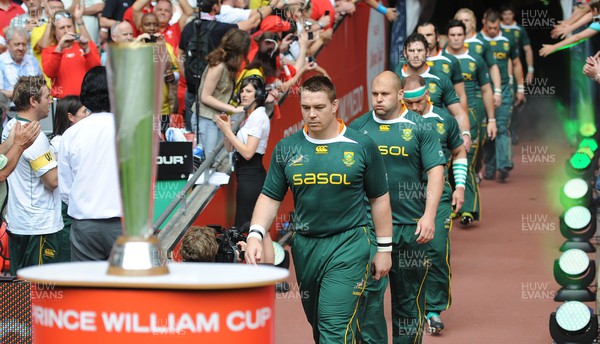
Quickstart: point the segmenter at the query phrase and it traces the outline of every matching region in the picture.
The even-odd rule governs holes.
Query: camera
[[[597,16],[593,16],[592,21],[595,22],[600,22],[600,15],[595,15]]]
[[[150,38],[148,38],[144,39],[144,42],[147,43],[156,43],[157,41],[157,37],[153,35],[150,35]]]
[[[75,41],[79,41],[80,39],[80,34],[74,34],[74,39]]]
[[[240,260],[244,260],[244,251],[241,251],[237,244],[239,241],[246,242],[246,237],[250,226],[249,221],[239,228],[233,227],[227,229],[217,225],[208,225],[217,231],[216,241],[217,239],[218,249],[215,262],[230,263],[236,263]]]
[[[298,41],[299,37],[296,35],[292,35],[291,38],[292,41]]]

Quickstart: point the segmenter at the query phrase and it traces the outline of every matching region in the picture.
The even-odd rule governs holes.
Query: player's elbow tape
[[[248,234],[247,238],[253,238],[251,237],[257,238],[260,242],[265,237],[266,233],[266,232],[265,228],[260,225],[256,224],[250,226],[249,234]]]
[[[453,160],[453,171],[456,188],[465,188],[466,179],[468,168],[468,163],[466,158],[461,158]]]
[[[377,237],[376,240],[377,240],[378,252],[391,252],[392,250],[392,238],[391,236],[389,237]]]

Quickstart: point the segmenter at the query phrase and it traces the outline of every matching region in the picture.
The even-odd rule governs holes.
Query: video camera
[[[239,241],[245,242],[250,226],[249,221],[239,228],[233,227],[227,229],[217,225],[210,225],[207,227],[212,227],[217,232],[216,238],[218,245],[218,249],[215,262],[232,263],[236,263],[240,260],[244,260],[244,251],[241,251],[237,244]]]

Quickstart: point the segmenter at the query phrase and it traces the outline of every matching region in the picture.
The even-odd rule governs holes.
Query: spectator
[[[162,132],[164,133],[168,127],[169,123],[169,116],[171,112],[171,106],[169,102],[169,85],[176,85],[179,79],[179,70],[173,47],[167,42],[165,42],[165,38],[162,34],[158,32],[159,26],[159,18],[153,13],[147,13],[142,16],[142,24],[141,29],[143,33],[136,38],[137,41],[142,40],[146,42],[150,42],[156,45],[161,51],[164,47],[165,56],[168,56],[168,60],[165,61],[166,65],[164,78],[165,86],[163,94],[163,99],[161,113]]]
[[[64,5],[61,0],[48,0],[44,5],[44,10],[47,16],[48,22],[44,23],[40,26],[33,28],[30,35],[30,45],[34,56],[38,62],[40,67],[42,66],[42,52],[43,48],[48,47],[52,42],[51,35],[52,37],[52,30],[47,29],[53,25],[47,23],[54,21],[54,13],[61,11],[64,11]],[[48,87],[51,88],[52,84],[51,80],[44,74]]]
[[[9,0],[0,0],[0,29],[3,31],[5,27],[9,26],[12,19],[26,12],[22,9],[22,7],[15,3]]]
[[[586,59],[586,63],[583,68],[583,73],[591,79],[597,83],[600,83],[600,51],[598,51],[594,56],[590,56]]]
[[[65,0],[64,2],[68,12],[73,13],[76,11],[77,6],[82,7],[83,11],[81,19],[85,26],[90,36],[90,40],[94,42],[96,45],[100,45],[99,28],[99,24],[98,15],[101,14],[104,8],[105,4],[103,0],[83,0],[83,4],[81,0]]]
[[[165,37],[165,41],[174,47],[178,47],[181,36],[181,32],[187,20],[193,13],[193,9],[186,0],[179,0],[182,11],[179,21],[173,25],[169,24],[173,16],[173,6],[170,0],[158,0],[156,3],[152,12],[157,16],[159,24],[158,31]],[[138,0],[133,5],[132,9],[135,26],[139,28],[143,31],[142,25],[142,19],[144,15],[142,10],[151,0]]]
[[[78,96],[70,95],[58,100],[54,116],[53,131],[50,143],[53,149],[55,157],[57,157],[60,144],[62,140],[62,136],[68,128],[82,119],[88,116],[89,113],[86,107],[82,105]]]
[[[50,143],[44,133],[39,133],[33,144],[23,152],[13,173],[8,177],[9,187],[7,207],[7,229],[9,233],[9,250],[11,258],[11,274],[15,275],[17,270],[23,267],[34,265],[69,261],[69,242],[68,231],[63,230],[63,223],[60,212],[61,206],[58,191],[57,164],[51,151]],[[3,142],[7,139],[13,127],[17,126],[19,122],[24,124],[30,122],[39,121],[48,116],[49,110],[53,100],[49,90],[42,76],[21,77],[14,88],[13,97],[17,114],[4,128],[2,136]]]
[[[252,17],[261,21],[263,17],[268,15],[265,9],[247,9],[248,5],[248,0],[223,0],[221,3],[219,14],[216,15],[216,20],[220,22],[234,24],[248,20]],[[271,14],[275,14],[275,5],[269,3],[267,7],[271,7]],[[292,3],[298,2],[295,0],[288,1]],[[274,4],[278,3],[275,0]]]
[[[41,5],[41,0],[30,0],[25,2],[28,11],[25,13],[13,18],[10,22],[10,27],[19,27],[24,28],[29,35],[34,28],[38,27],[46,23],[48,19],[45,14]],[[28,53],[33,55],[33,51],[31,46],[28,42]],[[6,27],[5,29],[5,36],[6,34]]]
[[[260,17],[251,16],[248,20],[232,24],[223,23],[214,21],[216,15],[220,13],[220,0],[206,0],[201,3],[201,20],[198,24],[199,30],[209,30],[210,42],[211,44],[209,48],[211,51],[218,47],[223,37],[229,30],[237,28],[243,31],[248,31],[257,27],[260,22]],[[199,83],[190,89],[182,77],[179,87],[186,89],[184,98],[185,100],[185,119],[186,127],[193,132],[197,130],[192,124],[193,112],[197,110],[191,106],[196,100]],[[183,61],[188,53],[188,46],[191,40],[197,37],[196,25],[197,21],[194,20],[187,24],[182,31],[180,42],[178,56],[180,61]],[[209,21],[213,21],[213,28],[207,29]],[[265,13],[270,13],[271,9],[264,9]],[[179,67],[183,67],[184,63],[182,62]]]
[[[234,151],[235,168],[237,177],[236,206],[235,227],[240,227],[251,219],[256,201],[261,192],[266,176],[266,171],[262,162],[267,146],[270,129],[270,120],[264,106],[268,95],[263,78],[253,75],[242,80],[239,95],[240,105],[244,107],[246,116],[243,124],[235,135],[232,131],[230,117],[226,115],[220,115],[215,118],[217,125],[224,135],[225,148],[229,151]]]
[[[248,54],[250,43],[250,37],[248,33],[237,29],[227,31],[219,47],[207,56],[208,66],[203,73],[198,96],[200,103],[200,113],[192,117],[192,126],[196,129],[196,120],[198,124],[198,141],[202,146],[207,157],[211,154],[222,139],[222,135],[215,123],[216,116],[224,112],[237,113],[244,112],[243,108],[234,106],[229,104],[234,87],[235,80],[242,62]]]
[[[216,238],[216,233],[213,228],[209,227],[191,226],[182,239],[180,253],[184,262],[214,262],[218,251],[218,244]]]
[[[554,44],[542,44],[542,48],[539,50],[539,56],[545,57],[551,54],[556,52],[570,47],[573,45],[578,44],[592,37],[597,34],[600,30],[600,22],[592,22],[589,27],[571,36],[566,38],[559,42]],[[600,14],[600,2],[596,2],[589,5],[593,16],[596,16]]]
[[[33,56],[26,54],[27,50],[27,33],[24,28],[16,27],[9,27],[6,31],[6,36],[8,43],[8,51],[0,54],[0,91],[11,99],[13,95],[13,89],[20,76],[34,76],[41,75],[42,73],[37,61]]]
[[[123,18],[126,11],[129,8],[134,4],[135,0],[106,0],[104,8],[100,17],[99,23],[101,28],[99,33],[101,43],[107,42],[109,29],[118,21],[123,21]],[[132,21],[132,26],[134,25]]]
[[[130,23],[126,21],[121,22],[117,20],[111,29],[111,38],[113,42],[120,43],[128,43],[133,42],[134,37],[133,33],[133,29]],[[103,51],[101,55],[101,64],[106,66],[106,60],[108,56],[108,51]]]
[[[43,49],[42,56],[42,66],[46,75],[52,79],[52,94],[60,99],[65,95],[79,95],[85,73],[93,67],[100,65],[100,56],[96,45],[83,35],[79,35],[75,33],[72,15],[67,12],[55,12],[52,28],[54,31],[54,37],[58,43]]]
[[[122,233],[121,220],[122,212],[116,155],[114,115],[110,113],[107,79],[105,67],[94,67],[88,71],[84,78],[81,89],[81,103],[91,111],[90,115],[65,131],[58,154],[60,195],[68,205],[68,215],[74,219],[71,228],[71,257],[73,261],[107,260],[116,238]]]

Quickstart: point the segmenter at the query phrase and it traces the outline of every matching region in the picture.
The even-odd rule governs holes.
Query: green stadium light
[[[596,231],[596,220],[595,215],[588,208],[581,206],[575,206],[566,210],[560,217],[559,225],[561,233],[567,240],[561,247],[559,251],[563,252],[567,250],[576,248],[588,253],[596,252],[595,248],[589,241],[594,235]]]
[[[590,122],[591,123],[585,123],[580,126],[580,134],[584,137],[591,137],[595,135],[597,130],[596,129],[595,124]]]
[[[587,287],[594,281],[596,274],[596,268],[594,260],[590,260],[584,251],[577,249],[569,249],[561,254],[560,258],[555,260],[554,269],[554,276],[556,281],[562,287],[557,293],[554,298],[555,301],[578,301],[585,302],[590,301],[595,301],[596,297]]]
[[[598,144],[596,140],[588,137],[589,138],[585,138],[580,142],[579,147],[579,148],[588,147],[591,151],[595,153],[596,152],[598,148]]]
[[[583,303],[576,301],[564,302],[556,311],[552,313],[550,317],[549,328],[552,339],[557,344],[575,344],[594,343],[597,336],[598,326],[597,316],[593,314],[593,310]]]
[[[592,198],[592,188],[589,182],[581,178],[573,178],[566,182],[560,192],[560,201],[564,208],[566,209],[570,208],[574,206],[583,206],[587,207],[591,204]]]

